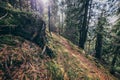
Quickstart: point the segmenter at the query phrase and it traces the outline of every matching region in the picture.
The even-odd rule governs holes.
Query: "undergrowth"
[[[62,73],[58,64],[55,63],[55,61],[53,62],[54,61],[50,62],[47,62],[46,65],[49,72],[49,73],[51,80],[64,80],[63,74]]]

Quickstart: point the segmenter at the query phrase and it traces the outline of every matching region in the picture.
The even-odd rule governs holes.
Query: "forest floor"
[[[96,59],[86,53],[85,52],[85,51],[79,48],[68,40],[61,36],[55,33],[51,33],[51,36],[48,32],[47,35],[48,43],[46,44],[49,48],[51,51],[52,52],[49,51],[43,54],[42,53],[42,49],[37,45],[29,41],[17,36],[12,36],[8,35],[0,36],[0,80],[117,80],[115,77],[110,74],[108,70],[101,65]],[[50,56],[55,56],[51,58]]]
[[[85,72],[86,75],[90,77],[94,80],[118,80],[114,78],[107,70],[107,69],[104,68],[96,59],[91,56],[86,54],[83,50],[81,50],[76,46],[73,44],[68,40],[63,37],[58,35],[54,33],[52,35],[54,39],[55,39],[59,42],[56,42],[62,45],[60,46],[64,47],[62,50],[62,51],[64,54],[67,50],[68,55],[71,56],[71,60],[73,56],[74,57],[78,60],[76,61],[80,61],[80,63],[78,63],[78,66],[82,68],[83,68],[83,73]],[[84,77],[80,77],[79,80],[83,80],[85,79],[81,79]],[[86,79],[84,80],[88,80],[90,79]]]

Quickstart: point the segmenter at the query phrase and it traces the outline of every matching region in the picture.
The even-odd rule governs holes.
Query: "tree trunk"
[[[117,50],[118,52],[118,47],[117,47],[114,52],[115,55],[114,55],[111,65],[111,72],[110,70],[111,74],[114,74],[115,73],[114,68],[115,65],[117,60],[118,53]]]
[[[34,9],[34,4],[33,6],[34,1],[32,0],[30,0],[31,9]]]
[[[38,1],[34,0],[34,8],[37,12],[37,2]]]
[[[50,13],[50,6],[48,6],[48,25],[49,31],[51,34],[50,23],[50,18],[51,14]]]
[[[62,30],[61,28],[62,32],[61,30],[62,34],[64,30],[63,29],[64,25],[63,24],[63,10],[62,13]]]
[[[19,7],[22,12],[22,0],[19,0]]]
[[[82,26],[80,29],[80,33],[79,31],[80,35],[79,42],[79,47],[83,49],[84,49],[84,47],[87,37],[88,27],[88,23],[87,25],[88,21],[88,12],[89,4],[90,0],[86,0],[85,3],[85,7],[84,5],[85,11],[82,24],[81,26]]]
[[[96,43],[95,48],[96,52],[95,57],[100,60],[101,58],[102,46],[102,37],[103,39],[102,34],[98,33],[97,34]]]

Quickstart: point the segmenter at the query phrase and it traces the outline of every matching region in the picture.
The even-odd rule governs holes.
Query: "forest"
[[[120,80],[120,0],[0,0],[0,80]]]

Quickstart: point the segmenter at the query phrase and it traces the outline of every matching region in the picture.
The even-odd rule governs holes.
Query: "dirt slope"
[[[55,49],[60,49],[57,51],[59,56],[57,60],[57,61],[60,66],[61,64],[64,69],[64,79],[69,80],[69,79],[71,80],[75,79],[73,80],[118,80],[112,76],[109,72],[104,69],[102,65],[98,64],[95,61],[94,63],[94,58],[90,57],[91,56],[86,56],[86,53],[85,55],[84,51],[78,49],[78,47],[72,44],[72,43],[61,36],[54,34],[52,34],[53,38],[53,42],[54,46],[57,46],[55,47],[59,46],[59,47]],[[74,76],[73,77],[73,78],[69,76],[72,76],[68,73],[70,73],[69,71],[69,67],[70,68],[72,67],[73,67],[72,69],[73,71],[73,72],[71,71],[72,74],[74,74],[72,75],[77,74]],[[66,52],[69,59],[67,60],[65,56],[62,55],[65,55],[66,54]],[[77,69],[79,68],[81,69],[79,73]],[[76,69],[75,71],[73,70]],[[65,66],[66,65],[68,66]]]
[[[84,51],[80,49],[69,41],[61,36],[54,34],[53,32],[51,37],[48,33],[47,35],[48,41],[47,47],[48,46],[51,51],[48,51],[42,55],[43,54],[41,54],[43,50],[37,45],[20,37],[16,36],[9,36],[11,35],[1,36],[0,39],[0,80],[118,80],[115,78],[105,69],[99,64],[94,61],[94,58],[87,56],[86,55]],[[50,57],[50,56],[55,56],[51,58]]]
[[[46,61],[46,59],[41,59],[40,56],[41,51],[42,51],[40,47],[37,45],[20,37],[17,36],[5,35],[4,36],[0,36],[0,80],[48,80],[50,79],[46,79],[47,73],[46,68],[44,64]]]

